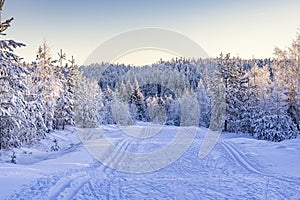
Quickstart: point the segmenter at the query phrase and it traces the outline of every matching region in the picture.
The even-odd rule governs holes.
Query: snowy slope
[[[44,144],[36,148],[35,152],[24,154],[17,152],[18,165],[4,163],[0,164],[0,199],[300,199],[300,142],[300,138],[280,143],[274,143],[266,141],[259,141],[245,136],[227,133],[222,135],[219,142],[208,156],[204,159],[199,159],[198,155],[206,130],[198,127],[196,138],[186,153],[170,165],[154,172],[135,174],[117,171],[103,165],[89,154],[71,127],[67,131],[55,133],[52,137],[57,139],[62,151],[56,152],[46,152],[50,144]],[[174,135],[178,128],[169,126],[162,129],[158,134],[142,139],[134,139],[128,140],[127,136],[115,126],[108,126],[102,128],[116,146],[129,152],[136,152],[140,153],[154,151],[164,147]],[[120,151],[111,156],[117,164],[121,162],[124,156]],[[146,125],[141,125],[132,128],[136,130],[142,129]],[[87,134],[92,130],[79,130]]]

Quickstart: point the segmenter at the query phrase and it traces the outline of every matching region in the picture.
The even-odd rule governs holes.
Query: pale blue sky
[[[214,0],[193,0],[189,1],[167,0],[155,0],[149,1],[139,0],[119,1],[85,0],[6,0],[2,18],[14,17],[16,18],[6,36],[24,43],[28,46],[16,52],[21,56],[25,57],[27,61],[33,60],[39,44],[46,38],[51,47],[54,58],[61,47],[69,56],[74,55],[78,64],[82,64],[90,53],[103,42],[117,34],[134,29],[146,27],[154,27],[170,29],[182,33],[198,43],[210,56],[215,57],[221,52],[230,52],[234,55],[239,55],[244,58],[250,58],[254,55],[259,58],[264,57],[271,57],[275,46],[282,48],[287,47],[295,36],[297,29],[300,25],[300,0],[268,0],[264,1],[254,0],[239,1],[235,0],[226,0],[222,1]]]

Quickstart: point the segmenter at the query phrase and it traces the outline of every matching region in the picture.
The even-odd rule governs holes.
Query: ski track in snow
[[[259,169],[253,165],[251,163],[245,155],[240,151],[236,145],[231,142],[223,141],[221,143],[222,146],[231,157],[234,160],[241,166],[246,170],[250,172],[251,173],[257,174],[263,176],[267,178],[267,182],[265,188],[265,199],[268,199],[268,193],[267,195],[270,185],[270,180],[271,182],[273,187],[274,187],[272,191],[276,193],[280,196],[281,196],[281,199],[289,199],[292,197],[289,197],[287,191],[291,190],[291,193],[294,189],[298,194],[295,195],[296,199],[300,199],[300,178],[286,177],[275,176],[270,173],[272,172],[265,172]],[[279,197],[273,196],[272,199],[277,198]],[[285,188],[283,191],[283,187]]]
[[[151,173],[139,174],[133,174],[120,172],[103,165],[99,161],[95,161],[91,167],[57,173],[45,178],[41,178],[31,185],[24,186],[22,190],[7,198],[8,199],[74,199],[276,199],[300,199],[300,178],[275,176],[261,168],[254,159],[246,156],[240,148],[232,142],[225,140],[219,142],[209,156],[201,161],[197,156],[203,138],[196,138],[194,142],[186,153],[179,159],[166,168]],[[134,148],[139,148],[139,141],[131,138],[125,138],[116,145],[120,148],[113,155],[109,155],[112,162],[117,163],[122,162],[123,155],[122,152]]]
[[[250,164],[250,163],[247,159],[232,143],[224,141],[222,141],[221,144],[222,146],[231,157],[232,158],[238,163],[245,169],[249,171],[250,172],[254,173],[265,176],[265,173],[256,168]]]

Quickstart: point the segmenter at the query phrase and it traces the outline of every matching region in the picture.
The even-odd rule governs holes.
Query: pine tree
[[[289,49],[290,55],[290,60],[293,62],[288,64],[289,68],[288,74],[289,80],[288,78],[289,88],[289,101],[290,105],[289,110],[289,114],[292,118],[293,122],[297,125],[299,132],[300,130],[300,33],[298,28],[298,30],[295,41],[294,39],[291,46]]]
[[[39,47],[36,60],[37,60],[36,67],[35,65],[37,76],[36,89],[36,93],[40,93],[41,97],[43,101],[44,109],[43,118],[48,132],[52,131],[55,127],[55,109],[56,101],[59,96],[61,88],[61,84],[55,75],[55,68],[53,64],[54,62],[51,57],[50,53],[50,49],[45,40],[42,45]]]
[[[262,72],[261,77],[257,77],[260,82],[261,91],[260,98],[260,108],[261,116],[254,121],[254,136],[259,139],[269,140],[278,142],[287,139],[295,138],[298,133],[295,125],[288,114],[288,105],[286,97],[286,91],[287,91],[282,82],[279,68],[274,66],[275,68],[274,72],[275,76],[275,79],[272,79],[266,65],[264,70]]]
[[[199,126],[205,127],[208,128],[210,123],[211,104],[209,94],[203,82],[203,80],[200,80],[198,84],[198,86],[196,92],[199,108],[199,116],[200,114],[199,122]]]
[[[150,121],[155,124],[163,124],[165,123],[167,119],[166,112],[164,108],[165,103],[160,97],[154,96],[156,97],[150,97],[146,100]]]
[[[207,62],[206,73],[207,89],[210,96],[211,106],[211,112],[210,119],[209,130],[214,131],[221,131],[225,130],[226,114],[227,105],[226,98],[226,83],[224,78],[223,77],[222,69],[220,64],[220,60],[219,58],[217,62]],[[221,59],[223,58],[221,54]]]
[[[69,66],[67,64],[63,66],[61,65],[56,68],[56,74],[57,78],[60,82],[61,87],[60,92],[60,94],[56,101],[55,114],[55,128],[59,128],[60,126],[63,130],[66,124],[67,125],[74,125],[74,98],[75,90],[74,92],[75,83],[75,79],[76,81],[78,75],[77,68],[75,65],[75,61],[73,57],[72,58],[71,63],[71,67],[67,67]],[[61,53],[58,55],[64,55],[61,49]],[[59,62],[62,64],[62,61]],[[61,61],[62,57],[60,57]]]
[[[54,123],[54,127],[55,129],[59,129],[60,128],[64,130],[66,124],[72,124],[72,117],[71,119],[72,113],[72,111],[69,106],[73,104],[71,96],[68,90],[67,89],[66,73],[64,68],[58,67],[58,71],[55,73],[59,76],[57,78],[60,82],[61,86],[59,95],[57,99],[56,100],[55,104],[54,119],[55,119]]]
[[[29,120],[31,124],[32,124],[37,136],[44,138],[46,135],[47,128],[44,122],[43,116],[44,110],[43,103],[40,95],[31,93],[30,92],[26,93],[25,99],[27,103],[26,108],[26,110],[29,115]],[[30,78],[31,76],[32,75],[27,76]]]
[[[189,127],[190,126],[198,126],[199,124],[199,111],[197,99],[195,95],[191,92],[189,91],[185,91],[184,95],[179,99],[180,104],[181,116],[180,115],[181,119],[180,125],[183,126]]]
[[[133,94],[131,96],[130,102],[131,106],[136,108],[134,115],[136,120],[141,121],[147,121],[147,116],[145,115],[146,111],[146,106],[143,93],[141,92],[138,81],[136,80],[135,79],[134,89],[135,87]]]
[[[229,119],[231,119],[230,128],[229,126],[229,131],[233,131],[239,133],[251,133],[251,123],[250,102],[252,94],[249,83],[249,79],[247,76],[240,60],[235,61],[233,62],[230,76],[229,87],[230,88],[227,94],[230,96],[229,105]]]
[[[255,95],[253,89],[249,82],[249,78],[244,68],[244,64],[242,60],[234,58],[230,58],[230,54],[227,54],[224,59],[222,53],[218,63],[220,70],[219,76],[223,79],[224,83],[225,94],[226,112],[225,126],[224,130],[227,131],[239,133],[250,133],[250,135],[252,131],[251,124],[253,115],[252,107],[255,100]]]
[[[129,111],[129,106],[127,102],[122,101],[122,96],[117,93],[114,93],[111,107],[112,109],[112,114],[114,119],[117,124],[122,126],[126,126],[134,124]]]
[[[181,118],[180,117],[181,113],[180,108],[180,104],[178,100],[177,99],[173,99],[172,96],[167,96],[169,97],[166,97],[164,109],[166,113],[167,117],[166,121],[166,125],[171,125],[180,126],[180,122]]]
[[[28,121],[29,116],[26,110],[26,103],[24,99],[24,93],[27,89],[26,85],[23,82],[24,74],[28,74],[26,70],[23,66],[21,66],[19,57],[12,53],[15,48],[24,46],[24,44],[18,43],[12,40],[1,40],[0,43],[0,149],[22,146],[21,145],[26,142],[29,142],[33,139],[30,132],[32,125]],[[0,35],[5,35],[4,32],[10,25],[13,18],[2,23],[0,16]],[[0,1],[0,11],[1,12],[5,1]]]
[[[74,113],[75,122],[78,127],[85,128],[94,128],[98,127],[98,121],[102,117],[98,116],[98,110],[102,106],[97,102],[101,101],[100,97],[101,93],[100,94],[100,89],[96,81],[91,80],[85,77],[81,74],[79,74],[76,84],[75,94]]]
[[[107,124],[115,124],[116,122],[113,115],[112,110],[112,105],[114,96],[113,91],[109,88],[111,87],[107,87],[105,91],[103,91],[102,96],[102,103],[103,103],[98,112],[99,117],[100,121],[99,119],[100,124],[106,125]]]
[[[212,75],[217,79],[215,82],[218,83],[218,79],[223,80],[225,89],[224,87],[226,94],[225,94],[226,112],[226,117],[224,123],[224,131],[227,131],[228,129],[228,118],[229,104],[228,90],[229,86],[228,86],[230,70],[230,65],[229,61],[230,57],[230,54],[227,54],[225,58],[223,58],[223,53],[221,53],[220,56],[220,58],[217,58],[217,65],[218,71],[217,69],[216,74]]]

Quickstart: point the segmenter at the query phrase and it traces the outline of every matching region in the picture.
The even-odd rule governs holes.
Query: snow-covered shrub
[[[17,164],[17,159],[16,154],[13,150],[11,157],[11,163],[16,164]]]
[[[60,146],[59,146],[57,141],[55,138],[53,141],[54,144],[51,146],[51,151],[59,151],[60,150]]]

